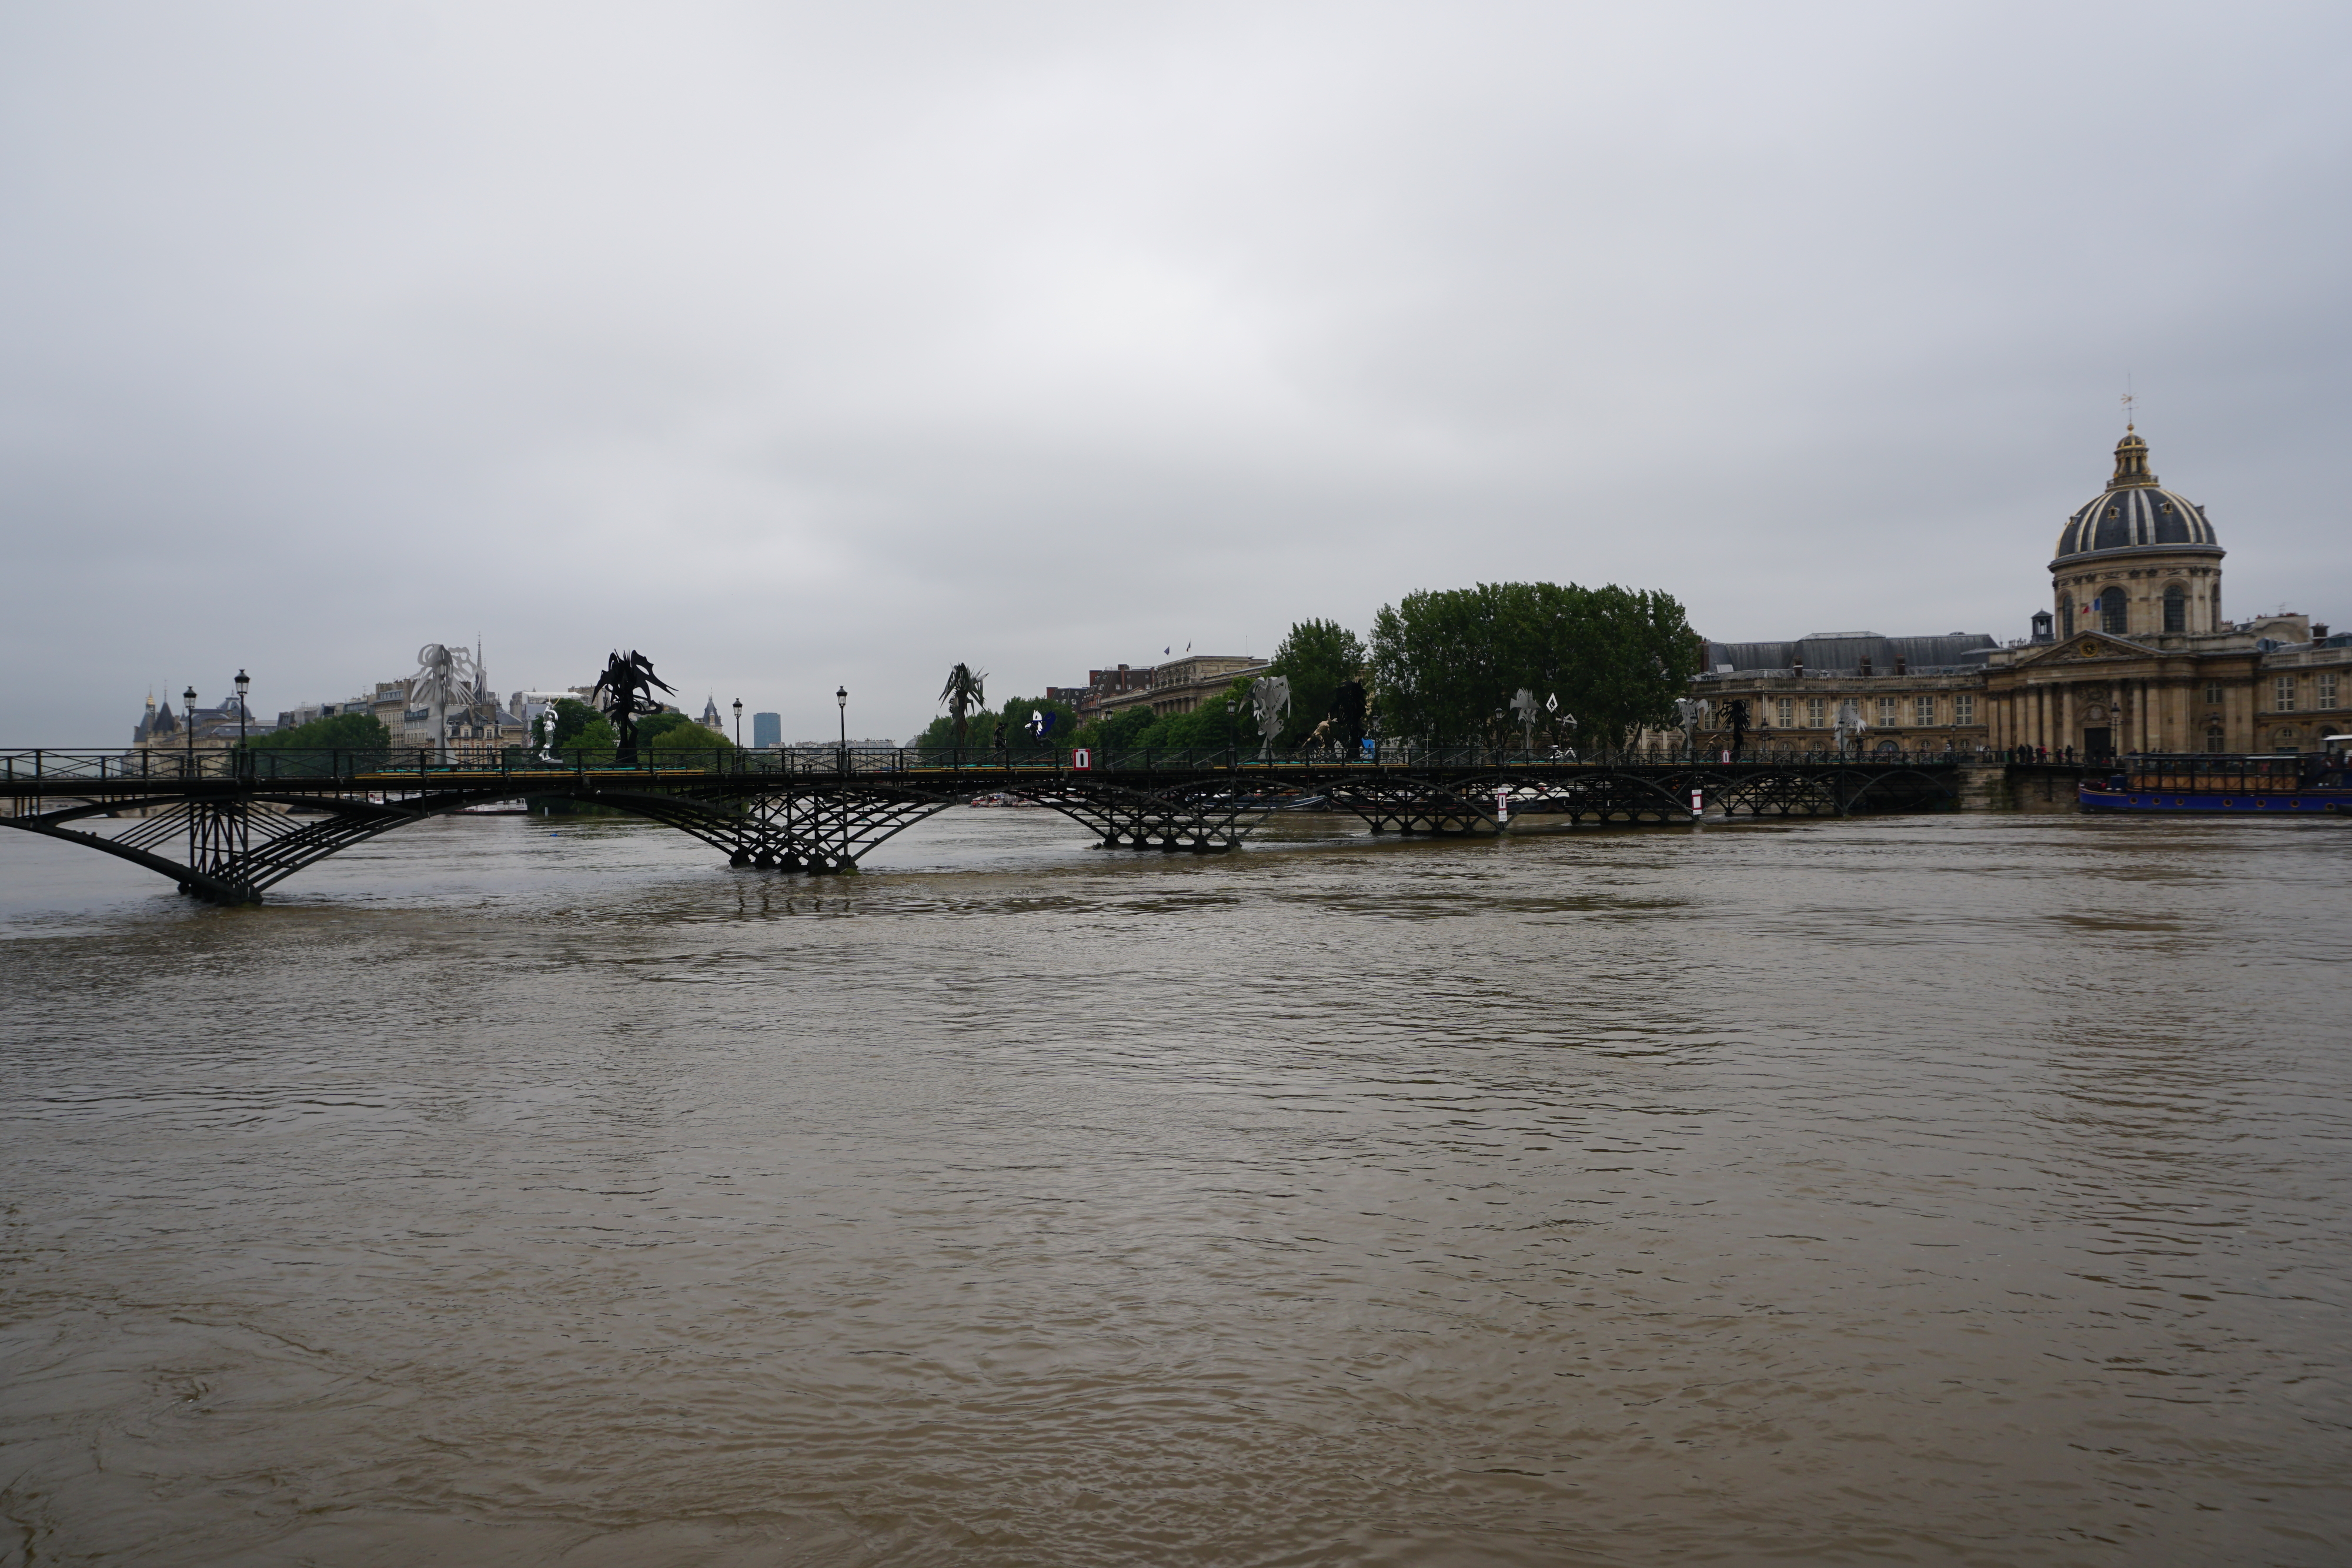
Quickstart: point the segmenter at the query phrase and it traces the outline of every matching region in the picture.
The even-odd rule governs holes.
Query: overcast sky
[[[2105,483],[2127,376],[2163,482],[2205,504],[2227,549],[2226,610],[2294,608],[2352,625],[2343,447],[2352,300],[2352,7],[2315,5],[5,5],[0,6],[0,606],[11,677],[0,693],[0,744],[122,744],[148,692],[219,696],[242,665],[266,713],[412,673],[420,643],[481,640],[499,690],[588,682],[614,646],[644,649],[686,699],[781,710],[788,737],[831,734],[843,684],[852,735],[902,737],[929,719],[947,665],[970,660],[1001,698],[1181,650],[1265,653],[1297,618],[1354,626],[1412,589],[1533,578],[1665,589],[1711,637],[2026,631],[2061,520]]]

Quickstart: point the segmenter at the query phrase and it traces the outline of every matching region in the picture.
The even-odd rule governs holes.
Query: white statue
[[[429,642],[418,653],[419,672],[409,680],[409,705],[426,706],[433,712],[437,761],[447,762],[447,711],[452,706],[468,707],[476,699],[474,662],[466,650]]]
[[[1509,705],[1510,709],[1520,716],[1523,737],[1523,752],[1531,755],[1533,750],[1532,733],[1538,705],[1531,690],[1522,687],[1516,692]]]
[[[1284,676],[1262,676],[1251,683],[1250,695],[1255,716],[1262,736],[1261,760],[1270,760],[1275,739],[1283,727],[1291,702],[1289,682]]]
[[[1675,701],[1676,727],[1682,732],[1685,749],[1695,750],[1700,731],[1708,726],[1712,712],[1711,706],[1706,699],[1682,698]]]
[[[1858,752],[1862,743],[1862,738],[1868,727],[1857,702],[1850,698],[1842,701],[1838,708],[1833,734],[1836,748],[1841,757],[1846,754],[1850,745]]]

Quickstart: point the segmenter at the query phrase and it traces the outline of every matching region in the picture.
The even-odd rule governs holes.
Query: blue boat
[[[2111,775],[2096,781],[2086,779],[2078,786],[2078,804],[2084,811],[2246,814],[2275,817],[2324,814],[2352,816],[2352,736],[2330,736],[2319,754],[2228,757],[2206,755],[2138,756],[2118,759]]]

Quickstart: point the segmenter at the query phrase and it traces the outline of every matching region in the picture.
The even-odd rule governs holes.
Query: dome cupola
[[[2222,553],[2202,507],[2161,486],[2149,466],[2149,445],[2130,426],[2116,447],[2116,470],[2105,491],[2070,517],[2058,540],[2053,565],[2096,555],[2156,551]]]

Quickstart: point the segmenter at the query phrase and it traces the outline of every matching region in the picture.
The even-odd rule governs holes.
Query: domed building
[[[2148,443],[2127,424],[2106,488],[2066,518],[2050,564],[2054,609],[2035,618],[2032,639],[1987,659],[1990,744],[2087,759],[2122,753],[2263,753],[2315,749],[2322,737],[2345,728],[2338,705],[2352,698],[2352,637],[2333,637],[2302,613],[2283,613],[2233,623],[2224,615],[2221,564],[2225,553],[2204,507],[2163,486],[2151,466]]]
[[[2003,646],[1988,635],[1900,639],[1854,632],[1768,643],[1709,643],[1696,691],[1723,711],[1735,699],[1748,704],[1751,746],[1796,752],[1829,748],[1835,715],[1849,705],[1867,721],[1864,749],[2004,753],[2021,747],[2053,758],[2091,759],[2121,753],[2271,753],[2316,749],[2322,737],[2352,729],[2352,635],[2335,635],[2300,612],[2227,620],[2221,592],[2222,546],[2204,507],[2159,484],[2147,440],[2127,424],[2106,487],[2066,517],[2050,561],[2052,608],[2032,615],[2031,635]]]
[[[2220,588],[2221,550],[2202,507],[2162,487],[2149,466],[2147,443],[2129,426],[2116,447],[2115,474],[2103,492],[2072,515],[2060,534],[2053,563],[2057,636],[2070,637],[2079,629],[2117,632],[2209,632],[2222,625]]]

